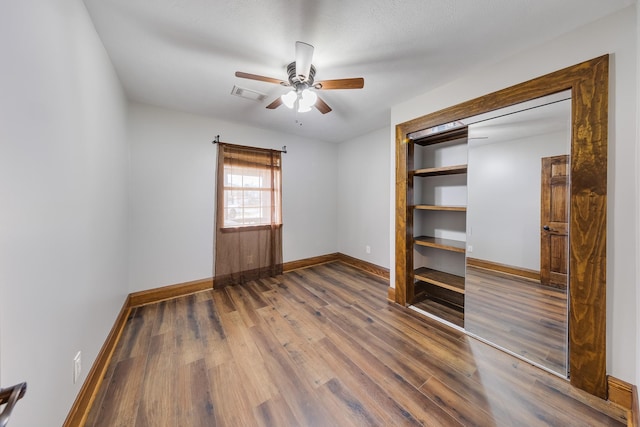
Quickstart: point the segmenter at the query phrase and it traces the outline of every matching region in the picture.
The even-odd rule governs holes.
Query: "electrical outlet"
[[[78,381],[81,374],[82,368],[81,355],[81,351],[78,351],[76,355],[73,360],[74,365],[73,368],[73,382],[74,384]]]
[[[247,262],[248,264],[252,264],[253,262],[253,254],[252,256],[251,254],[247,256]]]
[[[468,245],[467,251],[470,253],[473,252],[473,247],[472,245]]]
[[[368,254],[372,253],[371,252],[371,247],[368,245],[366,245],[365,248],[365,252]]]

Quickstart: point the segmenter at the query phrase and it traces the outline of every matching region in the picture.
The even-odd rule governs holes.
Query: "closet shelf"
[[[462,241],[434,237],[428,236],[420,236],[414,238],[414,243],[417,245],[436,248],[454,252],[465,253],[466,243]]]
[[[439,176],[448,175],[463,174],[467,173],[467,165],[457,165],[451,166],[419,169],[409,172],[410,175],[421,177]]]
[[[414,278],[421,281],[433,284],[440,287],[462,294],[465,293],[464,277],[432,269],[426,267],[422,267],[415,270],[414,274]]]
[[[444,211],[449,211],[466,212],[466,206],[451,206],[431,205],[413,205],[412,208],[420,210]]]
[[[426,146],[464,139],[466,141],[468,130],[466,126],[435,133],[429,133],[426,130],[413,133],[410,137],[410,141],[417,145]]]

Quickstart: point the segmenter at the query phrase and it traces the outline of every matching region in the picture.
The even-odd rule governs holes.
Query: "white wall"
[[[17,404],[9,426],[61,426],[127,295],[126,213],[128,168],[126,142],[126,101],[116,76],[81,0],[29,0],[3,3],[0,15],[0,194],[0,377],[3,388],[22,381],[29,382],[26,397]],[[72,359],[78,350],[82,351],[83,373],[78,384],[72,384]]]
[[[569,153],[570,149],[570,134],[566,132],[546,133],[489,143],[484,140],[469,140],[467,231],[467,256],[506,265],[540,271],[541,158]]]
[[[237,144],[279,149],[286,144],[288,152],[283,157],[283,256],[284,262],[337,252],[335,233],[337,227],[336,195],[338,170],[336,162],[338,149],[336,145],[205,117],[134,103],[129,106],[129,136],[132,166],[130,224],[130,292],[211,277],[213,273],[215,170],[217,147],[210,142],[219,134],[221,141]]]
[[[389,196],[388,128],[384,128],[339,144],[338,156],[337,209],[338,220],[337,237],[337,247],[339,252],[387,268],[389,264],[388,254],[390,245],[388,232],[389,216],[388,204]],[[366,253],[366,246],[370,246],[370,253]]]
[[[638,197],[636,197],[636,207],[635,216],[636,224],[640,224],[640,121],[636,121],[636,157],[635,178]],[[636,111],[640,112],[640,24],[640,7],[636,6]],[[636,276],[635,280],[636,284],[636,325],[640,325],[640,262],[636,262]],[[636,378],[634,384],[640,386],[640,357],[636,357]],[[636,344],[635,349],[636,355],[640,355],[640,327],[636,327]],[[636,254],[640,256],[640,225],[636,230]]]
[[[392,126],[450,106],[607,53],[611,54],[610,81],[610,101],[608,185],[607,272],[607,373],[632,383],[636,377],[636,347],[633,338],[638,336],[635,323],[629,320],[636,318],[636,278],[638,218],[635,210],[638,193],[635,177],[637,136],[637,56],[636,5],[576,30],[551,42],[523,52],[493,65],[470,71],[466,76],[393,107],[391,112]],[[391,265],[395,263],[393,246],[390,251]],[[395,223],[392,219],[389,232],[394,233]],[[390,200],[395,203],[394,186]],[[392,135],[390,151],[395,149]],[[396,182],[392,171],[391,182]]]

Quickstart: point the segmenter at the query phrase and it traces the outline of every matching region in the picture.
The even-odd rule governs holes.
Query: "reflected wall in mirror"
[[[528,103],[510,108],[508,112],[498,110],[483,116],[462,121],[472,123],[468,128],[468,161],[467,248],[465,292],[465,331],[561,376],[567,376],[567,329],[568,212],[569,156],[571,149],[571,108],[570,91],[535,100],[535,107]]]

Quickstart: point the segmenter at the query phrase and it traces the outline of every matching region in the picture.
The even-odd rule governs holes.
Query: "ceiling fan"
[[[298,112],[308,112],[314,105],[323,115],[333,110],[315,93],[315,90],[360,89],[364,87],[364,81],[363,77],[320,81],[314,82],[316,70],[312,63],[314,49],[312,45],[297,40],[295,47],[295,61],[287,66],[288,81],[236,71],[236,77],[278,84],[293,88],[288,93],[277,98],[265,108],[270,109],[275,109],[284,103],[289,108],[296,108]]]

